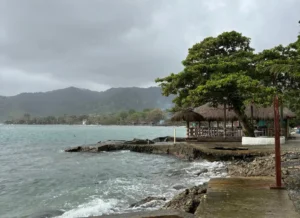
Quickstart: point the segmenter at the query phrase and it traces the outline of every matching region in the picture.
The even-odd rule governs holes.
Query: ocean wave
[[[99,189],[98,193],[102,196],[93,196],[94,199],[86,203],[80,205],[66,212],[57,218],[70,218],[94,216],[99,216],[107,214],[115,214],[139,211],[147,211],[161,208],[166,202],[154,200],[133,208],[128,207],[130,204],[138,201],[150,196],[159,197],[165,197],[169,201],[177,194],[183,191],[185,188],[178,190],[173,186],[180,186],[188,188],[208,182],[211,178],[220,177],[224,177],[227,175],[226,166],[223,162],[211,162],[203,160],[192,162],[184,166],[173,167],[164,174],[157,174],[156,181],[150,182],[147,178],[131,177],[121,177],[104,180],[99,180],[97,183]],[[117,198],[117,196],[122,196],[122,200]],[[199,175],[200,171],[204,172]]]
[[[104,200],[97,198],[99,199],[93,199],[92,201],[82,204],[75,208],[65,212],[65,213],[60,216],[56,217],[57,218],[76,218],[80,217],[97,216],[106,214],[117,213],[119,210],[117,206],[119,202],[117,199],[112,199]]]

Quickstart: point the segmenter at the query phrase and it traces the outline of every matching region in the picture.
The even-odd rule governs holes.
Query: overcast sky
[[[252,38],[252,45],[257,51],[280,44],[286,44],[295,40],[300,29],[298,23],[300,19],[300,0],[88,0],[0,0],[0,95],[13,95],[23,92],[30,92],[45,91],[72,86],[100,91],[113,87],[121,87],[134,86],[145,87],[153,85],[155,78],[165,76],[172,72],[178,72],[182,69],[181,62],[186,56],[188,48],[208,36],[215,36],[225,31],[236,30]]]

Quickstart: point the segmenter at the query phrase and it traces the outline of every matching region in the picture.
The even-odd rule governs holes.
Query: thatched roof
[[[216,108],[212,106],[208,103],[194,109],[194,111],[202,115],[206,120],[213,121],[224,120],[224,106],[220,105]],[[273,106],[265,107],[260,107],[253,105],[253,118],[256,119],[262,119],[269,120],[274,118],[274,111]],[[233,110],[227,108],[226,111],[226,120],[230,121],[231,120],[238,120],[237,116]],[[283,117],[284,119],[291,118],[295,117],[295,114],[287,108],[283,108]],[[251,118],[251,105],[247,105],[245,113],[246,112],[247,117]]]
[[[203,116],[198,113],[195,112],[191,109],[187,109],[189,110],[183,110],[175,113],[171,119],[171,121],[185,121],[190,122],[197,121],[201,121],[205,120]]]
[[[208,103],[194,109],[195,112],[201,114],[205,119],[209,121],[213,121],[224,120],[224,106],[222,105],[217,106],[219,107],[213,107]],[[237,117],[235,113],[231,110],[226,109],[226,120],[237,120]]]
[[[253,118],[256,119],[262,119],[269,120],[274,119],[274,108],[273,106],[265,107],[260,107],[253,105]],[[283,109],[283,119],[292,118],[296,117],[295,113],[293,112],[289,109],[285,107]],[[251,105],[248,105],[246,108],[246,115],[249,117],[251,117]],[[279,116],[280,114],[280,107],[279,109]]]

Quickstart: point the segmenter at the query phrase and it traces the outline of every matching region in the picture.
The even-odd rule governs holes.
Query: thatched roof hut
[[[253,119],[270,120],[274,119],[274,107],[272,106],[264,107],[260,107],[253,105]],[[285,107],[283,109],[283,119],[288,119],[296,117],[295,113],[293,112],[289,109]],[[251,105],[248,105],[245,110],[247,117],[251,117]],[[280,116],[280,111],[279,114]]]
[[[206,119],[200,114],[195,112],[191,109],[186,109],[188,110],[183,110],[175,113],[171,119],[171,121],[184,121],[189,122],[198,121],[202,121]]]
[[[201,114],[206,120],[211,121],[223,121],[224,119],[224,106],[220,105],[216,108],[212,106],[208,103],[194,109],[195,112]],[[274,119],[274,111],[273,106],[265,107],[253,105],[253,119],[257,119],[268,120]],[[237,120],[238,120],[237,116],[233,110],[231,109],[226,108],[226,120],[230,121]],[[294,113],[290,110],[287,108],[283,108],[283,119],[291,118],[295,118],[295,113]],[[247,105],[245,112],[247,116],[247,117],[251,118],[251,105]]]
[[[194,109],[195,112],[200,114],[206,119],[204,120],[213,121],[219,121],[224,120],[224,106],[222,105],[217,106],[219,107],[213,107],[208,103],[205,104]],[[237,120],[237,117],[233,110],[226,109],[226,120]]]

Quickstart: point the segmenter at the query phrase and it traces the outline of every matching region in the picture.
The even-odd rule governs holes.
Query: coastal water
[[[23,217],[80,217],[125,212],[133,210],[150,210],[161,206],[161,202],[152,202],[137,208],[129,209],[129,205],[148,196],[162,196],[169,199],[180,191],[174,189],[175,184],[188,187],[208,181],[212,177],[223,174],[224,165],[219,162],[210,163],[204,160],[195,162],[184,161],[168,156],[143,154],[126,151],[94,154],[82,153],[64,153],[63,149],[72,146],[95,143],[101,141],[112,139],[153,138],[160,136],[173,135],[173,127],[121,126],[26,126],[16,125],[12,126],[0,125],[0,217],[6,218]],[[185,136],[185,128],[181,127],[177,129],[177,136]],[[194,174],[204,168],[208,169],[208,172],[200,176]]]

